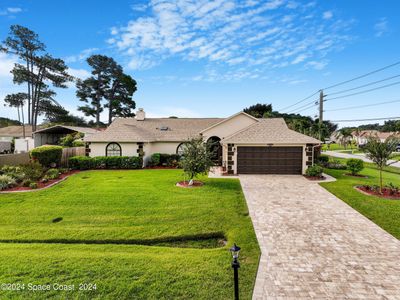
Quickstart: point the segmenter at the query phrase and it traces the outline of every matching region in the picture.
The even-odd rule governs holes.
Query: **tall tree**
[[[257,118],[260,118],[269,117],[272,112],[272,105],[270,104],[262,104],[258,103],[256,104],[244,109],[243,111]]]
[[[5,104],[11,107],[13,107],[17,108],[18,117],[18,121],[22,124],[23,128],[23,136],[25,139],[25,127],[24,112],[23,108],[25,103],[27,99],[27,94],[25,93],[17,93],[15,94],[11,94],[6,96],[4,100]]]
[[[45,50],[45,45],[39,40],[39,36],[31,30],[25,27],[18,25],[11,25],[9,35],[0,47],[0,51],[17,55],[24,63],[25,67],[29,74],[26,79],[27,87],[27,94],[28,116],[28,124],[32,124],[31,115],[31,109],[32,101],[31,97],[32,93],[32,87],[33,77],[29,76],[33,72],[34,66],[34,59],[37,55],[37,53]]]
[[[132,99],[133,94],[136,90],[136,81],[130,76],[123,73],[123,68],[110,57],[102,55],[92,55],[87,60],[88,64],[92,67],[92,76],[86,79],[77,82],[77,95],[80,100],[86,104],[77,108],[87,116],[91,116],[95,118],[97,127],[100,125],[100,115],[104,108],[108,108],[108,122],[111,123],[113,117],[118,116],[125,116],[123,117],[133,116],[133,110],[135,107],[135,103]],[[102,103],[106,101],[104,105]]]
[[[17,25],[11,26],[10,36],[5,40],[1,50],[8,53],[12,53],[18,55],[23,64],[17,62],[12,71],[14,83],[21,85],[26,83],[28,86],[27,100],[28,104],[28,123],[32,125],[32,130],[35,131],[38,119],[38,116],[41,112],[42,101],[52,101],[56,103],[54,99],[55,92],[50,89],[50,85],[60,88],[67,88],[66,83],[73,79],[67,72],[68,68],[63,60],[55,58],[48,54],[41,54],[45,49],[44,44],[39,41],[37,34],[27,28]]]

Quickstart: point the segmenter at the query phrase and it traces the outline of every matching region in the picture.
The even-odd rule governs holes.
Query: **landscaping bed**
[[[380,191],[378,186],[362,185],[360,186],[356,186],[355,188],[360,191],[369,195],[371,195],[387,199],[391,199],[400,200],[400,190],[387,187],[382,188],[382,191]]]
[[[176,186],[185,188],[189,188],[200,187],[204,185],[204,183],[200,181],[194,180],[192,184],[190,186],[189,181],[181,181],[176,184]]]

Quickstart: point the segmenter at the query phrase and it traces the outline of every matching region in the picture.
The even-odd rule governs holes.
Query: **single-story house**
[[[364,130],[362,131],[353,131],[352,133],[353,139],[357,144],[358,146],[362,146],[366,144],[368,142],[368,138],[372,137],[376,137],[382,142],[383,142],[389,137],[393,136],[400,137],[400,133],[396,132],[382,132],[375,130]]]
[[[219,143],[218,148],[216,162],[223,167],[230,174],[303,174],[308,166],[312,165],[315,151],[321,142],[316,139],[289,129],[282,118],[259,119],[245,113],[241,112],[227,118],[146,118],[144,110],[140,108],[135,118],[116,118],[106,130],[85,137],[87,156],[142,156],[145,166],[153,153],[181,154],[183,142],[193,137],[202,136],[205,142],[211,141]]]
[[[99,131],[92,128],[72,126],[60,125],[53,126],[37,130],[33,133],[34,143],[34,147],[38,147],[44,145],[58,145],[61,138],[68,134],[75,133],[83,133],[85,137],[93,134]]]

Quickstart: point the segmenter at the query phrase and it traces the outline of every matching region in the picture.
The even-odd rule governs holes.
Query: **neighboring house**
[[[83,133],[85,137],[87,137],[99,131],[93,128],[59,125],[49,127],[38,130],[33,133],[34,143],[34,147],[38,147],[46,144],[53,145],[58,145],[61,138],[68,134],[75,133]]]
[[[316,147],[320,145],[320,141],[289,129],[282,118],[260,119],[255,118],[243,112],[238,113],[228,118],[146,118],[143,109],[139,109],[135,118],[116,118],[106,130],[89,136],[85,136],[84,140],[87,148],[87,156],[143,156],[145,166],[153,153],[181,154],[183,142],[193,137],[202,136],[205,141],[219,142],[216,160],[230,174],[301,174],[305,172],[306,168],[312,164]]]
[[[378,137],[381,142],[384,142],[388,137],[392,136],[396,136],[400,137],[400,134],[395,132],[380,132],[376,130],[364,130],[362,131],[358,131],[360,132],[355,131],[352,133],[353,137],[353,140],[356,142],[358,146],[362,146],[364,145],[368,142],[368,138],[373,137]]]
[[[23,152],[27,152],[33,148],[32,128],[31,125],[25,125],[25,139],[24,137],[23,126],[16,125],[14,126],[9,126],[0,128],[0,141],[7,142],[11,143],[14,139],[14,152],[19,153]],[[11,151],[11,144],[9,144],[10,149]]]

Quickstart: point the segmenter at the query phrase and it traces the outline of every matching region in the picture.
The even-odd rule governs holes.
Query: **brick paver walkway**
[[[240,179],[262,252],[253,298],[262,299],[400,299],[400,241],[389,234],[317,184],[309,181],[300,176],[256,175],[241,175]]]

